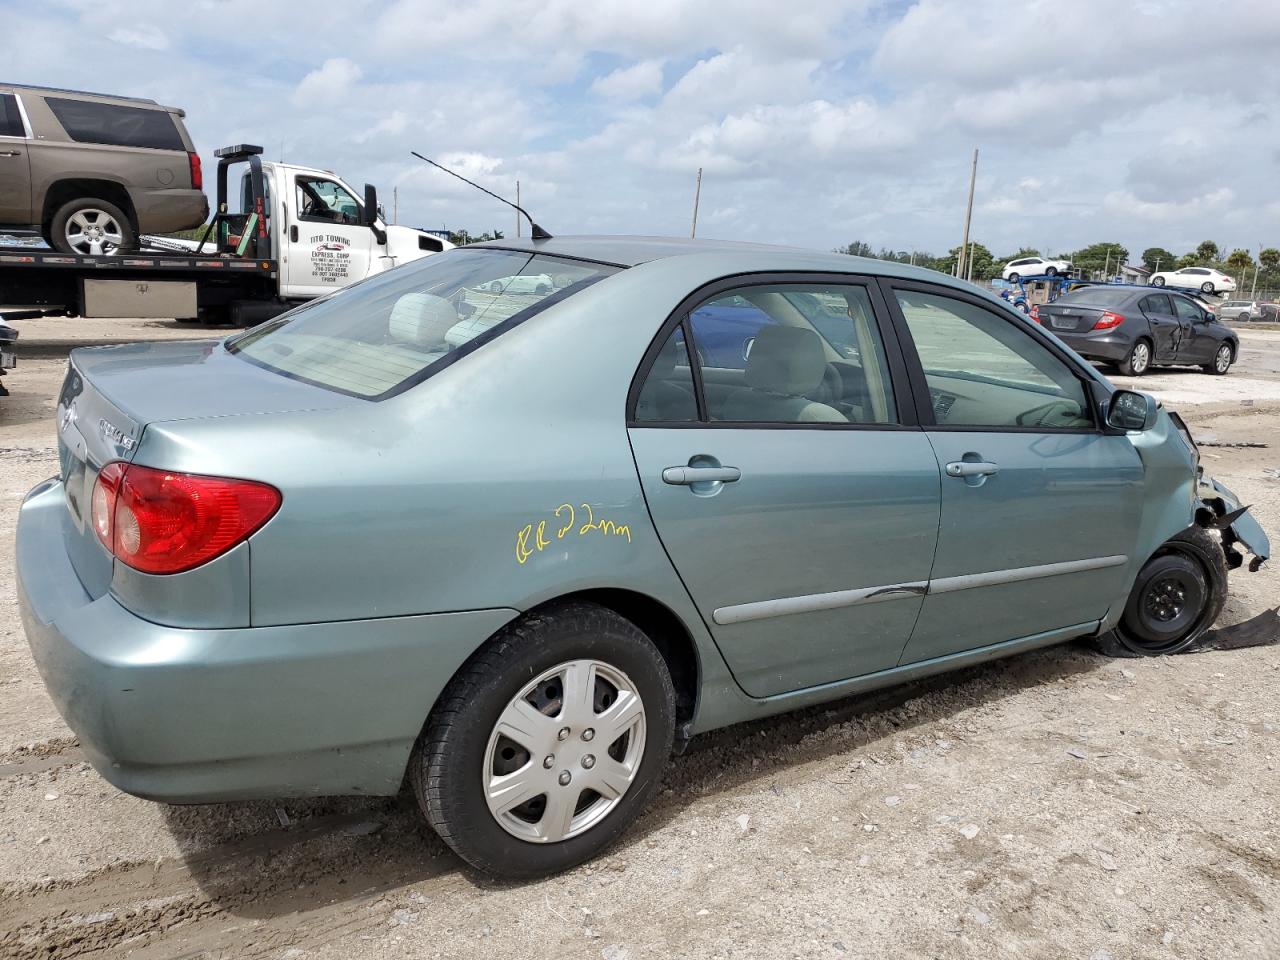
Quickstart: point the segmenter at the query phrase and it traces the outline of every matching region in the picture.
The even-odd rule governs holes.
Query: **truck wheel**
[[[136,247],[136,234],[129,219],[119,207],[104,200],[93,198],[82,198],[65,203],[54,215],[47,240],[54,247],[65,254],[101,256],[127,252]]]
[[[423,813],[445,843],[473,867],[508,878],[530,878],[562,871],[599,854],[635,819],[657,787],[671,748],[675,720],[674,689],[665,661],[650,639],[633,623],[599,605],[577,602],[528,615],[499,632],[450,682],[428,720],[407,773]]]
[[[1216,352],[1213,362],[1204,365],[1202,369],[1207,373],[1215,375],[1224,375],[1228,372],[1233,361],[1233,349],[1229,343],[1223,343]]]
[[[1138,377],[1143,375],[1149,370],[1151,363],[1151,347],[1149,341],[1140,338],[1134,345],[1128,355],[1118,365],[1119,370],[1123,375]]]
[[[1169,540],[1144,566],[1137,577],[1120,622],[1114,630],[1095,639],[1096,647],[1106,655],[1116,657],[1158,656],[1178,653],[1190,646],[1214,623],[1224,606],[1227,593],[1227,564],[1221,544],[1205,529],[1195,526]]]

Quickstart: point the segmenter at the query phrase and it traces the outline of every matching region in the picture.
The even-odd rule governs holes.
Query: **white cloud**
[[[339,57],[326,60],[321,67],[306,74],[298,85],[293,95],[294,102],[298,104],[313,104],[332,98],[345,96],[363,75],[363,70],[358,64],[344,57]]]
[[[602,96],[624,100],[636,100],[648,95],[661,93],[663,81],[662,60],[645,60],[597,78],[591,84],[591,91]]]
[[[145,24],[135,27],[121,27],[112,31],[107,38],[117,43],[142,49],[159,51],[168,49],[169,44],[167,36],[157,26],[150,24]]]

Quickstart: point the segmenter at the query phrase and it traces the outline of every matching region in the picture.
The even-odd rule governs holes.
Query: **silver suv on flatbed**
[[[36,230],[55,248],[68,254],[107,255],[135,248],[139,233],[176,231],[201,225],[208,217],[208,202],[203,190],[200,161],[182,119],[185,111],[150,100],[0,83],[0,229]]]

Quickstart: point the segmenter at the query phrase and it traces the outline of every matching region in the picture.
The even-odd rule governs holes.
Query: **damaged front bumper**
[[[1249,506],[1241,504],[1239,498],[1229,489],[1218,481],[1202,474],[1199,479],[1197,493],[1203,508],[1209,513],[1201,518],[1205,524],[1221,531],[1223,547],[1229,568],[1236,569],[1244,563],[1244,556],[1236,546],[1239,545],[1253,555],[1249,563],[1249,570],[1255,573],[1268,558],[1270,549],[1268,538],[1255,518],[1249,512]]]

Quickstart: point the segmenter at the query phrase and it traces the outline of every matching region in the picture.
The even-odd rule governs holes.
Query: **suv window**
[[[351,194],[336,182],[326,179],[300,176],[296,178],[298,219],[345,224],[355,224],[359,222],[359,204]]]
[[[1204,311],[1194,306],[1191,302],[1179,297],[1171,297],[1178,315],[1180,319],[1188,320],[1194,323],[1203,320],[1204,315]]]
[[[53,97],[45,97],[46,103],[68,135],[75,141],[134,147],[185,151],[186,147],[169,113],[162,109],[151,109]]]
[[[1023,329],[986,309],[966,301],[938,294],[898,290],[894,291],[923,366],[937,423],[943,426],[982,427],[1033,427],[1055,429],[1078,429],[1092,427],[1084,386],[1070,368]]]
[[[808,423],[818,422],[880,424],[897,422],[885,351],[866,288],[858,285],[797,283],[743,287],[715,297],[690,313],[693,343],[701,371],[708,418],[714,421]],[[743,310],[741,324],[727,327],[723,310]]]
[[[620,268],[614,266],[506,250],[449,250],[349,286],[340,297],[316,299],[225,343],[229,352],[285,376],[356,397],[377,400],[404,391],[473,349]],[[538,282],[514,283],[521,278],[549,278]]]
[[[15,95],[11,94],[0,94],[0,136],[24,138],[26,133]]]

